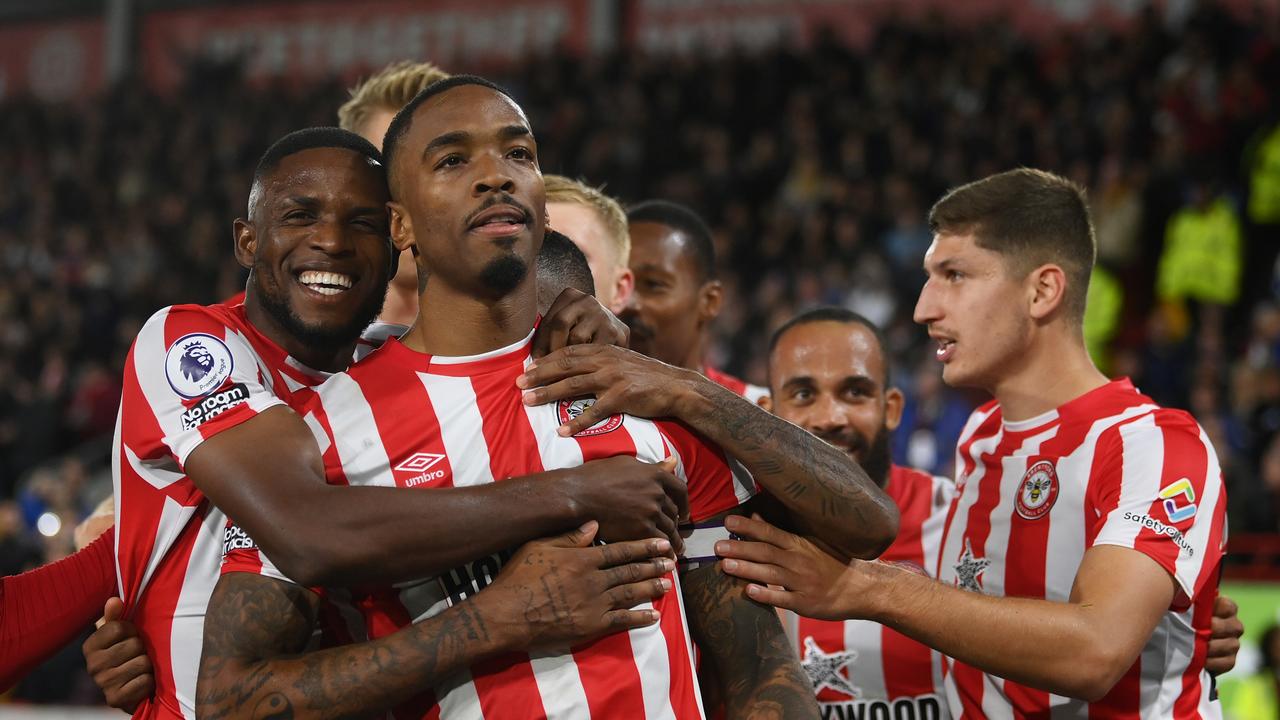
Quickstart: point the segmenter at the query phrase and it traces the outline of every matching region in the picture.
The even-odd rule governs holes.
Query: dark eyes
[[[533,153],[528,149],[523,147],[516,147],[509,152],[509,156],[518,160],[533,160]]]
[[[313,220],[315,217],[314,213],[303,209],[295,209],[285,214],[284,220],[289,222],[308,221]]]

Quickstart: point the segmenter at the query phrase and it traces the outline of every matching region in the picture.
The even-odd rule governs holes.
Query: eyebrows
[[[467,144],[475,140],[476,134],[466,131],[454,131],[442,134],[429,141],[424,149],[422,156],[424,160],[433,153],[445,147]],[[532,132],[527,126],[516,124],[501,127],[496,134],[497,138],[501,141],[508,141],[519,138],[528,137],[532,139]]]
[[[325,199],[315,195],[298,195],[294,194],[282,198],[281,207],[285,209],[300,208],[313,211],[317,211],[326,205]],[[369,215],[386,215],[386,205],[363,205],[347,208],[347,213],[354,216]]]
[[[873,391],[879,387],[879,383],[870,376],[861,374],[853,374],[839,379],[839,387],[852,387],[864,390]],[[780,386],[784,388],[794,387],[803,388],[815,387],[819,384],[816,379],[807,375],[799,375],[786,378]]]

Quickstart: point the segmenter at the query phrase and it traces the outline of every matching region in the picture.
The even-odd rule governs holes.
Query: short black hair
[[[295,131],[285,135],[272,144],[259,159],[254,171],[249,202],[249,212],[251,213],[263,178],[275,170],[285,158],[303,151],[320,148],[336,148],[347,149],[365,156],[379,166],[383,166],[383,156],[376,147],[362,137],[350,131],[336,127],[312,127]]]
[[[382,145],[389,182],[394,175],[394,160],[399,145],[412,127],[413,117],[418,107],[433,96],[463,85],[479,85],[493,90],[515,101],[508,91],[487,79],[474,75],[455,75],[430,84],[421,90],[395,114],[385,134]]]
[[[546,229],[541,249],[536,259],[537,292],[538,312],[545,313],[565,287],[571,287],[589,295],[595,295],[594,281],[588,261],[585,255],[570,238],[554,230]]]
[[[629,225],[644,222],[651,222],[663,225],[682,232],[690,239],[690,246],[697,271],[704,282],[716,278],[716,260],[714,243],[711,230],[703,219],[694,211],[686,206],[666,200],[655,199],[641,202],[628,208],[627,217]]]
[[[890,384],[890,363],[887,354],[886,338],[880,327],[864,316],[846,308],[835,306],[823,306],[800,313],[783,324],[772,334],[768,347],[768,355],[770,359],[782,337],[789,331],[798,326],[820,322],[833,322],[863,326],[873,334],[879,346],[884,373],[884,387],[888,388]]]

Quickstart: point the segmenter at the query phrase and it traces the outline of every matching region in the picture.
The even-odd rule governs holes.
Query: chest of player
[[[550,470],[575,467],[589,460],[617,455],[630,455],[653,462],[665,457],[664,441],[658,429],[649,421],[618,415],[612,416],[574,437],[559,437],[556,429],[594,403],[589,399],[533,407],[525,406],[514,383],[515,375],[457,377],[417,373],[392,392],[369,392],[369,388],[344,389],[326,386],[323,402],[331,428],[322,441],[333,445],[324,452],[328,479],[336,484],[372,485],[418,489],[472,486]]]
[[[1066,600],[1083,554],[1102,518],[1088,500],[1089,479],[1093,463],[1092,452],[1052,455],[1017,450],[1004,454],[973,454],[957,477],[957,497],[945,528],[938,570],[940,579],[965,589],[999,595],[1015,595]]]
[[[870,719],[875,718],[896,719],[945,720],[948,716],[943,690],[941,657],[925,646],[875,622],[862,620],[837,622],[799,618],[789,613],[784,616],[784,625],[795,640],[798,654],[826,718]]]

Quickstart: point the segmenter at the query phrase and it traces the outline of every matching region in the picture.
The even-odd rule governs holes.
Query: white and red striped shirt
[[[732,391],[753,403],[757,403],[761,398],[769,395],[769,390],[764,387],[752,384],[736,377],[723,372],[709,366],[705,366],[703,371],[705,376],[720,385]]]
[[[530,338],[480,356],[443,358],[415,352],[395,341],[316,389],[317,401],[299,409],[318,435],[330,483],[422,489],[476,485],[553,469],[574,467],[593,459],[627,454],[653,463],[674,454],[678,461],[676,474],[686,480],[694,523],[714,518],[746,501],[756,492],[753,480],[718,449],[679,423],[615,415],[572,438],[560,438],[555,429],[593,402],[584,400],[534,407],[525,406],[515,382],[530,361]],[[432,688],[431,693],[397,710],[398,717],[457,718],[701,718],[703,714],[678,582],[667,596],[649,605],[661,611],[660,624],[608,637],[558,653],[515,654],[480,664]],[[333,634],[354,641],[380,638],[414,622],[437,614],[488,585],[509,556],[509,552],[478,560],[431,579],[394,586],[325,590],[346,622]],[[234,540],[222,572],[255,572],[286,580],[241,532],[233,527]],[[700,545],[696,531],[688,546]]]
[[[1225,496],[1220,469],[1212,446],[1194,419],[1185,412],[1161,408],[1123,379],[1109,383],[1041,416],[1018,422],[1005,421],[995,402],[977,409],[966,425],[957,448],[957,497],[948,514],[938,572],[941,581],[984,594],[1068,601],[1083,554],[1091,547],[1110,545],[1131,548],[1157,561],[1175,580],[1180,590],[1135,663],[1106,697],[1094,703],[1057,696],[993,676],[959,662],[949,661],[947,688],[953,716],[961,718],[1219,718],[1218,702],[1211,702],[1211,681],[1204,664],[1225,534]]]
[[[330,375],[307,368],[251,326],[242,304],[208,306],[180,305],[159,310],[142,328],[128,356],[113,451],[113,473],[117,533],[115,551],[119,587],[128,617],[135,623],[155,669],[156,693],[136,710],[135,717],[194,717],[194,696],[207,602],[219,575],[226,516],[206,499],[183,470],[187,458],[202,442],[274,406],[293,402],[298,391],[320,383]],[[357,346],[357,355],[377,345],[399,327],[376,324],[378,331],[371,342]]]
[[[804,618],[784,610],[783,624],[797,645],[798,652],[826,718],[913,718],[919,720],[947,720],[949,716],[943,681],[942,656],[926,646],[872,620],[827,621]],[[955,491],[951,479],[932,476],[921,471],[894,465],[884,489],[901,511],[898,537],[881,557],[881,561],[910,565],[933,577],[941,544],[943,525]]]

